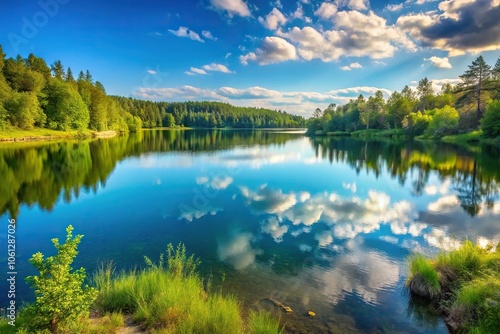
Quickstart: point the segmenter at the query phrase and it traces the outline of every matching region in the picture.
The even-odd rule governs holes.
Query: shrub
[[[44,259],[44,255],[39,252],[33,255],[29,261],[39,272],[39,276],[30,276],[25,279],[35,291],[36,301],[26,309],[30,319],[29,329],[48,329],[54,333],[61,327],[81,317],[88,316],[90,306],[97,297],[97,292],[94,288],[86,286],[82,288],[86,275],[85,269],[81,268],[71,273],[71,265],[78,253],[77,248],[83,235],[72,236],[73,227],[69,225],[66,230],[67,234],[65,244],[60,244],[57,238],[51,239],[58,253]]]
[[[494,138],[500,136],[500,100],[496,100],[487,105],[485,114],[481,122],[481,128],[485,136],[489,138]]]
[[[426,131],[427,135],[434,136],[440,138],[446,135],[452,134],[458,127],[460,115],[454,107],[446,106],[441,109],[436,109],[429,111],[425,111],[432,116],[428,127]]]

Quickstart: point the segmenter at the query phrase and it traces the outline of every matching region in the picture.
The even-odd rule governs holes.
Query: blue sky
[[[1,1],[0,8],[0,43],[8,57],[23,56],[33,53],[51,62],[58,60],[75,72],[89,69],[95,79],[102,82],[110,94],[165,101],[212,100],[228,102],[232,104],[280,109],[308,117],[316,107],[324,108],[331,103],[343,104],[360,94],[368,96],[380,88],[387,97],[391,91],[400,90],[406,85],[415,86],[417,81],[425,77],[432,79],[437,90],[445,82],[457,83],[457,78],[478,55],[482,54],[488,63],[493,65],[500,55],[500,0],[455,0],[451,1],[415,0],[400,1],[340,0],[329,1],[313,0],[162,0],[133,1],[129,0],[50,0],[28,1]]]

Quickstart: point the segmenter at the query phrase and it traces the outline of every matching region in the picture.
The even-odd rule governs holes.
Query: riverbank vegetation
[[[258,310],[245,311],[235,296],[222,294],[222,286],[216,289],[207,281],[202,280],[196,271],[200,261],[192,255],[188,256],[184,245],[180,244],[175,249],[170,243],[165,254],[160,255],[158,263],[146,258],[147,269],[116,273],[111,265],[102,267],[92,278],[90,285],[84,284],[86,276],[85,269],[81,268],[72,272],[71,265],[78,252],[77,247],[83,235],[72,236],[73,227],[69,226],[66,230],[66,243],[60,244],[57,238],[52,240],[57,250],[57,254],[46,258],[40,253],[34,254],[29,262],[39,270],[39,275],[31,276],[27,278],[35,292],[36,301],[20,310],[13,326],[8,323],[13,319],[0,320],[0,333],[83,333],[87,334],[113,333],[125,325],[125,318],[132,319],[135,327],[142,332],[162,334],[172,333],[221,333],[278,334],[283,332],[278,319],[265,312]]]
[[[70,66],[66,69],[59,60],[48,66],[45,60],[32,54],[25,58],[19,57],[6,59],[0,45],[0,129],[3,133],[9,131],[30,131],[28,136],[38,136],[38,129],[48,129],[62,132],[59,137],[65,137],[68,132],[76,131],[81,135],[85,135],[89,130],[98,132],[111,130],[119,132],[138,132],[141,128],[185,126],[217,128],[224,127],[250,128],[305,127],[305,121],[302,117],[288,114],[284,112],[264,109],[236,107],[226,103],[214,102],[194,102],[178,103],[154,102],[107,95],[104,85],[93,78],[89,71],[80,71],[76,78]]]
[[[307,125],[309,135],[356,135],[396,137],[406,136],[426,139],[440,139],[446,136],[467,134],[471,132],[480,133],[479,139],[500,143],[496,138],[500,137],[500,57],[494,66],[488,65],[480,55],[460,77],[461,82],[455,86],[445,82],[439,93],[435,94],[435,84],[426,78],[419,81],[416,87],[405,86],[400,92],[394,91],[386,101],[382,91],[378,91],[372,96],[367,99],[362,95],[342,106],[331,104],[324,110],[317,108]],[[468,140],[468,136],[462,137],[458,140]],[[477,141],[477,135],[470,140]]]
[[[436,258],[428,259],[421,255],[415,255],[410,258],[409,267],[409,274],[407,285],[412,293],[428,300],[446,317],[446,322],[453,332],[464,333],[495,333],[500,327],[500,243],[494,251],[492,245],[484,248],[467,241],[457,250],[439,254]]]

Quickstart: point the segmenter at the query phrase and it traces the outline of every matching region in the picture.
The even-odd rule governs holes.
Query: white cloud
[[[185,74],[190,75],[206,75],[209,73],[206,71],[214,72],[231,73],[235,73],[227,68],[226,66],[221,64],[212,63],[203,66],[200,68],[191,67],[189,71],[184,72]]]
[[[152,75],[156,75],[157,73],[157,71],[153,70],[147,70],[148,73]]]
[[[279,37],[271,36],[273,37],[266,37],[262,42],[261,47],[254,52],[251,52],[245,55],[240,56],[240,62],[245,65],[247,65],[249,61],[254,61],[261,65],[266,65],[280,62],[289,60],[293,60],[297,59],[297,53],[295,47],[284,39]]]
[[[371,11],[365,14],[358,11],[345,11],[335,12],[331,4],[324,6],[317,10],[316,14],[327,18],[331,18],[335,28],[331,30],[316,29],[310,26],[291,28],[286,31],[277,30],[277,35],[286,39],[296,46],[297,54],[304,60],[320,59],[325,62],[337,61],[341,57],[347,55],[351,57],[369,57],[373,59],[379,59],[391,57],[399,50],[405,49],[411,51],[416,51],[415,44],[401,31],[399,27],[387,25],[387,21]]]
[[[429,58],[424,58],[425,61],[430,61],[434,67],[443,68],[451,69],[452,67],[452,66],[449,61],[448,57],[444,57],[442,58],[435,56],[433,56]]]
[[[195,75],[197,74],[202,75],[206,75],[208,74],[205,70],[197,68],[191,67],[189,71],[184,72],[189,75]]]
[[[226,66],[221,64],[211,63],[212,64],[204,65],[202,68],[207,71],[212,71],[226,73],[234,73],[233,71],[229,70]]]
[[[226,59],[230,57],[232,54],[233,53],[227,53],[224,58]]]
[[[247,5],[244,1],[240,0],[210,0],[213,7],[218,10],[226,11],[231,18],[235,15],[244,17],[248,17],[252,15]]]
[[[208,39],[215,41],[217,41],[217,38],[212,35],[210,31],[204,30],[202,32],[202,36]]]
[[[276,8],[272,8],[274,9],[264,18],[260,17],[258,19],[261,24],[266,28],[270,30],[275,30],[279,27],[285,24],[287,21],[286,17]]]
[[[396,12],[402,10],[404,6],[404,3],[399,3],[401,4],[388,4],[384,9],[391,12]]]
[[[362,65],[357,62],[354,62],[347,66],[344,66],[340,67],[341,70],[346,71],[350,71],[352,69],[361,69],[362,67]]]
[[[320,17],[324,19],[328,19],[333,18],[336,13],[337,13],[338,9],[334,4],[326,2],[323,2],[319,8],[314,12],[315,15]]]
[[[169,29],[168,31],[174,35],[179,37],[183,37],[188,38],[192,40],[204,43],[204,40],[201,39],[199,35],[195,32],[186,27],[180,26],[178,30],[173,30]]]
[[[349,9],[358,10],[367,10],[369,5],[368,4],[368,0],[335,0],[336,5],[339,7],[344,7]]]

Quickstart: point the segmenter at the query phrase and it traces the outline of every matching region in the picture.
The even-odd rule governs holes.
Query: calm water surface
[[[407,256],[413,252],[434,254],[441,249],[451,249],[466,237],[486,244],[500,240],[499,151],[488,147],[458,148],[453,146],[399,141],[368,141],[348,139],[309,139],[300,133],[273,131],[168,131],[154,130],[135,135],[91,141],[0,145],[0,220],[6,225],[10,217],[17,220],[17,301],[31,301],[33,293],[21,278],[35,273],[26,260],[38,250],[49,256],[54,253],[50,238],[64,238],[66,225],[73,224],[76,233],[85,235],[74,267],[84,266],[91,274],[100,263],[112,260],[117,268],[127,269],[143,265],[143,255],[156,259],[168,244],[182,242],[202,259],[201,273],[203,277],[212,277],[213,285],[219,287],[224,274],[223,291],[237,294],[246,306],[277,310],[266,298],[274,298],[293,308],[294,314],[281,314],[291,333],[448,333],[442,319],[426,312],[426,308],[410,299],[404,287]],[[7,268],[7,253],[0,253],[0,268]],[[0,231],[0,243],[5,246],[7,229]],[[6,293],[1,293],[0,307],[6,307]],[[317,313],[315,318],[307,317],[308,309]],[[6,282],[1,280],[0,291],[6,291]]]

